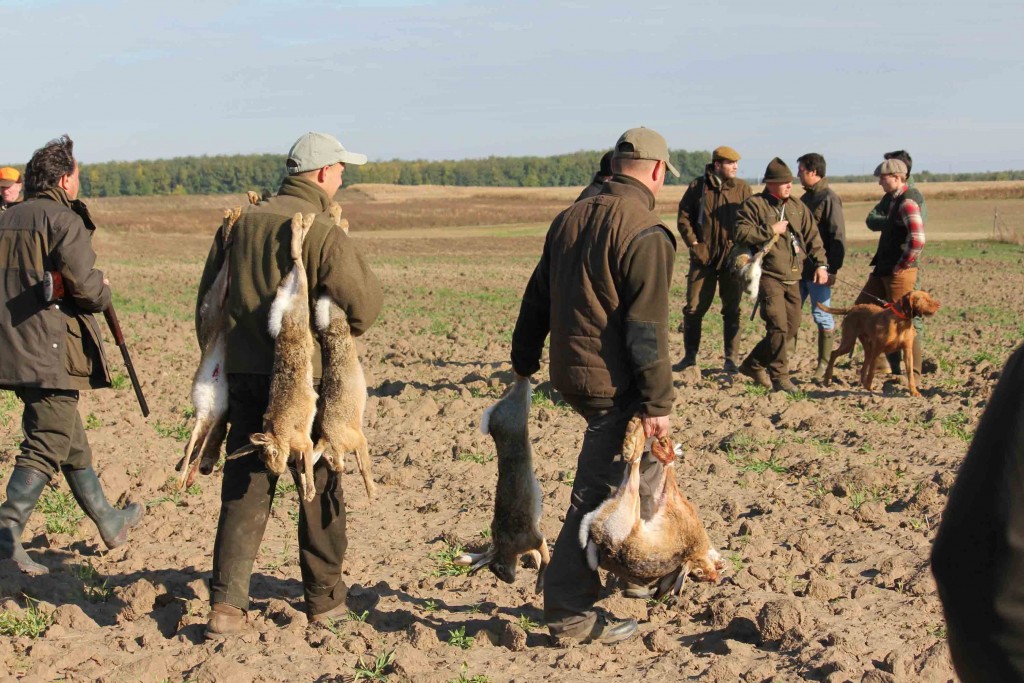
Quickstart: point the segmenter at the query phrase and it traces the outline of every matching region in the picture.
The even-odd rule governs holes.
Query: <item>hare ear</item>
[[[276,448],[270,434],[264,433],[255,433],[250,436],[250,442],[255,446],[264,450],[269,455],[274,455],[276,452]]]

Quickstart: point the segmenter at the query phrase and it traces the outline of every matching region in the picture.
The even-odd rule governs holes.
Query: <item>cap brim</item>
[[[18,183],[20,181],[8,180],[0,180],[0,187],[10,187]]]
[[[666,165],[668,169],[675,177],[680,178],[680,172],[673,166],[671,162],[665,161]]]
[[[367,156],[363,154],[351,152],[346,150],[341,153],[339,161],[347,164],[358,165],[364,165],[367,161]]]

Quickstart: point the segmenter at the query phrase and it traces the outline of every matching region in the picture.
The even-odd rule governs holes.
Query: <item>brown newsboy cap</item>
[[[776,156],[768,165],[764,175],[763,182],[768,183],[785,183],[792,182],[794,178],[790,169],[784,161]]]
[[[905,179],[908,174],[908,170],[906,165],[902,160],[896,159],[888,159],[883,162],[875,169],[874,174],[877,178],[883,175],[902,175]]]
[[[712,157],[712,161],[725,161],[732,162],[739,161],[741,158],[740,154],[734,149],[728,146],[719,146],[713,150]]]

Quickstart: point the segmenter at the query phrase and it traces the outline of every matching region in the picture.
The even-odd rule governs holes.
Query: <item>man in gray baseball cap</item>
[[[294,175],[312,171],[339,163],[358,165],[364,165],[367,161],[366,155],[346,150],[339,140],[330,134],[318,132],[308,132],[302,136],[294,143],[289,152],[286,164],[290,175]]]
[[[197,296],[197,311],[225,263],[229,264],[230,276],[227,295],[230,305],[226,327],[224,371],[229,384],[227,452],[232,453],[249,444],[251,434],[262,431],[262,417],[268,407],[275,343],[268,330],[268,314],[278,286],[293,266],[286,249],[280,248],[290,238],[292,218],[298,213],[317,215],[301,248],[310,293],[328,297],[344,311],[353,336],[361,336],[376,320],[382,305],[382,287],[354,242],[328,217],[334,196],[341,186],[346,164],[364,164],[367,156],[346,151],[337,139],[324,133],[306,133],[292,146],[287,159],[288,174],[282,181],[277,194],[242,213],[228,239],[222,230],[217,233],[208,257]],[[225,462],[219,522],[214,546],[210,614],[205,636],[209,639],[226,639],[245,630],[251,572],[263,538],[278,477],[267,471],[256,452]],[[314,468],[315,496],[311,501],[299,501],[302,511],[298,517],[299,559],[307,613],[311,622],[329,621],[353,610],[360,612],[371,607],[375,596],[369,593],[350,597],[341,571],[347,544],[345,505],[340,472],[333,472],[321,459]],[[317,384],[322,374],[323,356],[314,337],[313,378]]]

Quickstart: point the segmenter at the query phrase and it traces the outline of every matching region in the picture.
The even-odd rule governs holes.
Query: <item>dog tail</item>
[[[819,302],[816,303],[817,307],[821,310],[834,315],[845,315],[849,313],[853,308],[835,308],[826,306]]]

